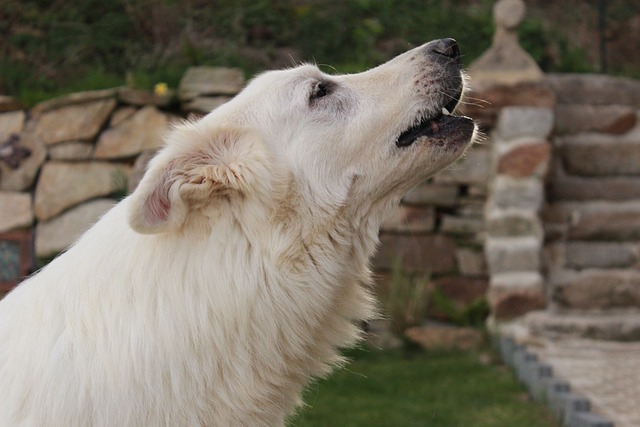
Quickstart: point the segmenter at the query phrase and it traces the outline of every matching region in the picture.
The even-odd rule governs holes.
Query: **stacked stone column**
[[[520,316],[532,310],[544,308],[546,304],[545,282],[543,277],[541,257],[544,240],[543,226],[539,215],[545,200],[545,179],[549,166],[551,151],[550,136],[554,121],[553,109],[533,107],[507,107],[501,111],[492,138],[492,161],[493,173],[485,212],[487,227],[485,250],[490,278],[488,297],[495,320],[506,320]]]

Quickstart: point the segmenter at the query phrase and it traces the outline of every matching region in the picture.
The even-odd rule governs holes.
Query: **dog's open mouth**
[[[406,147],[410,146],[420,138],[424,136],[428,138],[442,136],[462,122],[468,122],[472,120],[466,117],[459,117],[451,115],[457,106],[460,98],[460,95],[450,101],[442,108],[440,113],[434,116],[424,118],[417,124],[412,126],[400,134],[396,142],[396,147]]]

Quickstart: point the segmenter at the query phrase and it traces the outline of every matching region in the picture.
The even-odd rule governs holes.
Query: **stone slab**
[[[163,113],[153,106],[147,106],[142,108],[129,118],[123,121],[116,126],[110,128],[101,134],[96,145],[94,156],[97,159],[113,159],[133,157],[144,151],[151,150],[157,150],[163,146],[163,134],[166,130],[169,124],[169,118]]]
[[[27,155],[20,159],[15,167],[11,166],[5,161],[0,161],[0,191],[22,191],[32,188],[39,170],[46,157],[46,150],[43,141],[33,131],[33,122],[29,121],[25,127],[25,129],[19,136],[12,148],[21,150]]]
[[[185,102],[181,104],[181,109],[184,111],[192,111],[204,113],[208,113],[219,107],[227,102],[232,98],[228,96],[198,96],[192,100]]]
[[[501,154],[497,167],[497,173],[506,175],[515,178],[520,178],[534,176],[541,179],[547,174],[551,153],[551,145],[546,142],[538,142],[536,143],[529,143],[516,146]]]
[[[72,105],[83,104],[90,104],[94,102],[109,99],[115,99],[119,88],[111,88],[109,89],[77,92],[44,101],[38,104],[31,109],[31,114],[36,117],[39,117],[44,112]]]
[[[94,148],[93,143],[81,141],[71,141],[69,142],[60,143],[50,146],[47,151],[50,159],[55,160],[88,160],[92,158]]]
[[[640,312],[636,309],[629,310],[609,310],[605,312],[591,312],[569,311],[556,314],[548,311],[539,311],[528,313],[524,320],[527,327],[534,335],[556,340],[564,340],[572,338],[592,339],[603,341],[634,342],[640,341]]]
[[[436,218],[434,207],[418,207],[414,206],[400,205],[394,209],[381,225],[382,232],[399,232],[422,233],[434,231]]]
[[[506,238],[488,238],[485,243],[485,250],[489,271],[492,276],[496,274],[518,272],[535,272],[539,271],[541,264],[541,247],[542,243],[540,239],[533,237],[508,237]]]
[[[456,267],[456,244],[452,238],[442,235],[416,235],[382,234],[380,247],[374,258],[373,263],[375,269],[391,271],[399,258],[401,262],[401,267],[403,271],[411,273],[425,273],[440,274],[454,271]]]
[[[553,110],[549,108],[529,107],[508,107],[503,109],[499,117],[495,132],[495,138],[502,140],[508,140],[525,137],[539,138],[541,140],[546,140],[551,133],[554,126],[555,115]]]
[[[552,296],[553,302],[561,308],[567,308],[583,310],[629,308],[640,306],[640,272],[635,270],[589,269],[578,272],[568,271],[557,273],[551,278]]]
[[[470,276],[474,277],[487,275],[488,271],[486,259],[484,253],[480,250],[469,248],[460,248],[456,253],[456,257],[460,273],[464,276]]]
[[[625,133],[634,127],[637,121],[637,112],[636,107],[632,106],[618,105],[604,105],[598,106],[594,105],[574,104],[562,104],[557,106],[556,111],[556,132],[561,135],[568,134],[575,134],[595,131],[599,132],[615,134],[621,134]]]
[[[640,175],[640,133],[637,141],[628,141],[611,137],[597,136],[590,134],[565,139],[560,151],[567,173],[582,176],[611,176]]]
[[[534,237],[542,239],[543,235],[543,229],[540,218],[535,212],[525,209],[510,208],[508,209],[490,209],[487,214],[486,222],[488,236],[493,237]]]
[[[29,227],[33,222],[34,218],[32,202],[32,197],[30,193],[14,192],[0,192],[0,232],[4,232],[23,227]]]
[[[557,100],[558,104],[566,104],[573,105],[577,104],[590,105],[619,105],[640,106],[640,82],[629,78],[624,78],[609,76],[601,74],[580,74],[564,73],[560,74],[552,73],[547,75],[547,79],[557,96]]]
[[[449,184],[437,183],[425,183],[415,187],[408,192],[403,199],[403,203],[417,205],[455,206],[457,203],[459,191],[459,186],[453,183]]]
[[[482,184],[486,183],[490,175],[491,157],[490,150],[486,148],[476,147],[471,150],[463,157],[446,169],[440,172],[434,176],[435,183],[475,184]]]
[[[484,343],[484,337],[481,330],[469,327],[433,326],[422,326],[418,327],[412,327],[406,330],[404,334],[406,338],[427,350],[450,350],[467,351],[476,350]]]
[[[495,319],[501,321],[513,319],[524,315],[529,312],[542,309],[547,305],[543,277],[537,272],[513,272],[493,275],[490,280],[488,295],[488,300],[492,310],[491,312]]]
[[[112,98],[98,100],[80,104],[73,104],[54,109],[49,109],[41,113],[37,120],[36,134],[48,145],[63,142],[80,140],[89,141],[95,138],[106,122],[109,116],[116,106],[116,100]]]
[[[198,66],[187,69],[180,82],[179,87],[179,98],[184,101],[193,99],[201,95],[235,95],[241,90],[244,84],[244,75],[242,70],[235,68]]]
[[[13,111],[11,112],[0,113],[0,145],[9,139],[12,134],[19,134],[23,131],[26,115],[24,111]]]
[[[550,205],[548,210],[555,216],[555,222],[563,222],[567,230],[568,238],[576,240],[632,241],[640,239],[640,201],[617,202],[615,203],[599,201],[594,202],[576,203],[569,202]]]
[[[477,234],[485,230],[485,225],[483,217],[451,215],[443,215],[440,230],[446,233],[460,235]]]
[[[109,199],[99,199],[78,206],[51,220],[38,223],[36,229],[35,248],[36,256],[41,257],[50,257],[66,249],[72,244],[102,216],[116,204],[116,201]]]
[[[467,98],[470,102],[466,102],[461,108],[463,113],[477,120],[481,128],[486,131],[494,128],[497,122],[500,113],[504,107],[513,106],[529,106],[543,108],[553,109],[556,103],[556,97],[555,93],[551,87],[546,81],[536,82],[524,82],[513,85],[496,85],[484,88],[474,87],[473,80],[471,83],[471,92]]]
[[[499,175],[494,179],[492,187],[492,194],[490,204],[494,207],[502,209],[523,209],[538,212],[542,207],[544,200],[544,189],[542,181],[533,177],[516,179],[503,175]]]
[[[123,164],[118,164],[103,162],[94,162],[74,163],[51,161],[46,163],[42,170],[35,193],[35,215],[41,221],[46,220],[77,204],[93,198],[102,197],[120,191],[126,191],[130,166]]]
[[[591,177],[570,175],[560,171],[556,171],[549,185],[548,190],[550,200],[555,201],[565,200],[582,201],[596,200],[625,201],[636,199],[640,199],[640,176],[633,177],[629,176],[622,176],[612,177],[608,176],[600,177]]]
[[[596,268],[629,268],[634,266],[639,261],[636,247],[631,245],[617,242],[570,242],[566,242],[565,254],[567,267],[575,269]]]

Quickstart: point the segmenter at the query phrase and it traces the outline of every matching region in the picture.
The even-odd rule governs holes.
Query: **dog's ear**
[[[176,128],[169,137],[167,147],[154,158],[138,187],[131,196],[129,208],[129,222],[132,228],[141,233],[158,233],[180,229],[184,224],[189,214],[209,205],[221,197],[231,197],[251,192],[256,172],[255,168],[265,167],[265,149],[258,136],[249,130],[241,128],[208,128],[198,123],[191,123]]]

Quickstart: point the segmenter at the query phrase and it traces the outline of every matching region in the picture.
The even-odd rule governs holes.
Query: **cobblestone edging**
[[[564,427],[618,427],[608,418],[596,413],[592,412],[592,405],[589,399],[573,391],[570,382],[556,376],[552,365],[540,360],[537,354],[521,344],[517,344],[512,338],[502,336],[499,340],[499,351],[504,362],[512,368],[518,380],[525,385],[531,397],[537,401],[546,403],[554,414],[560,421]]]

